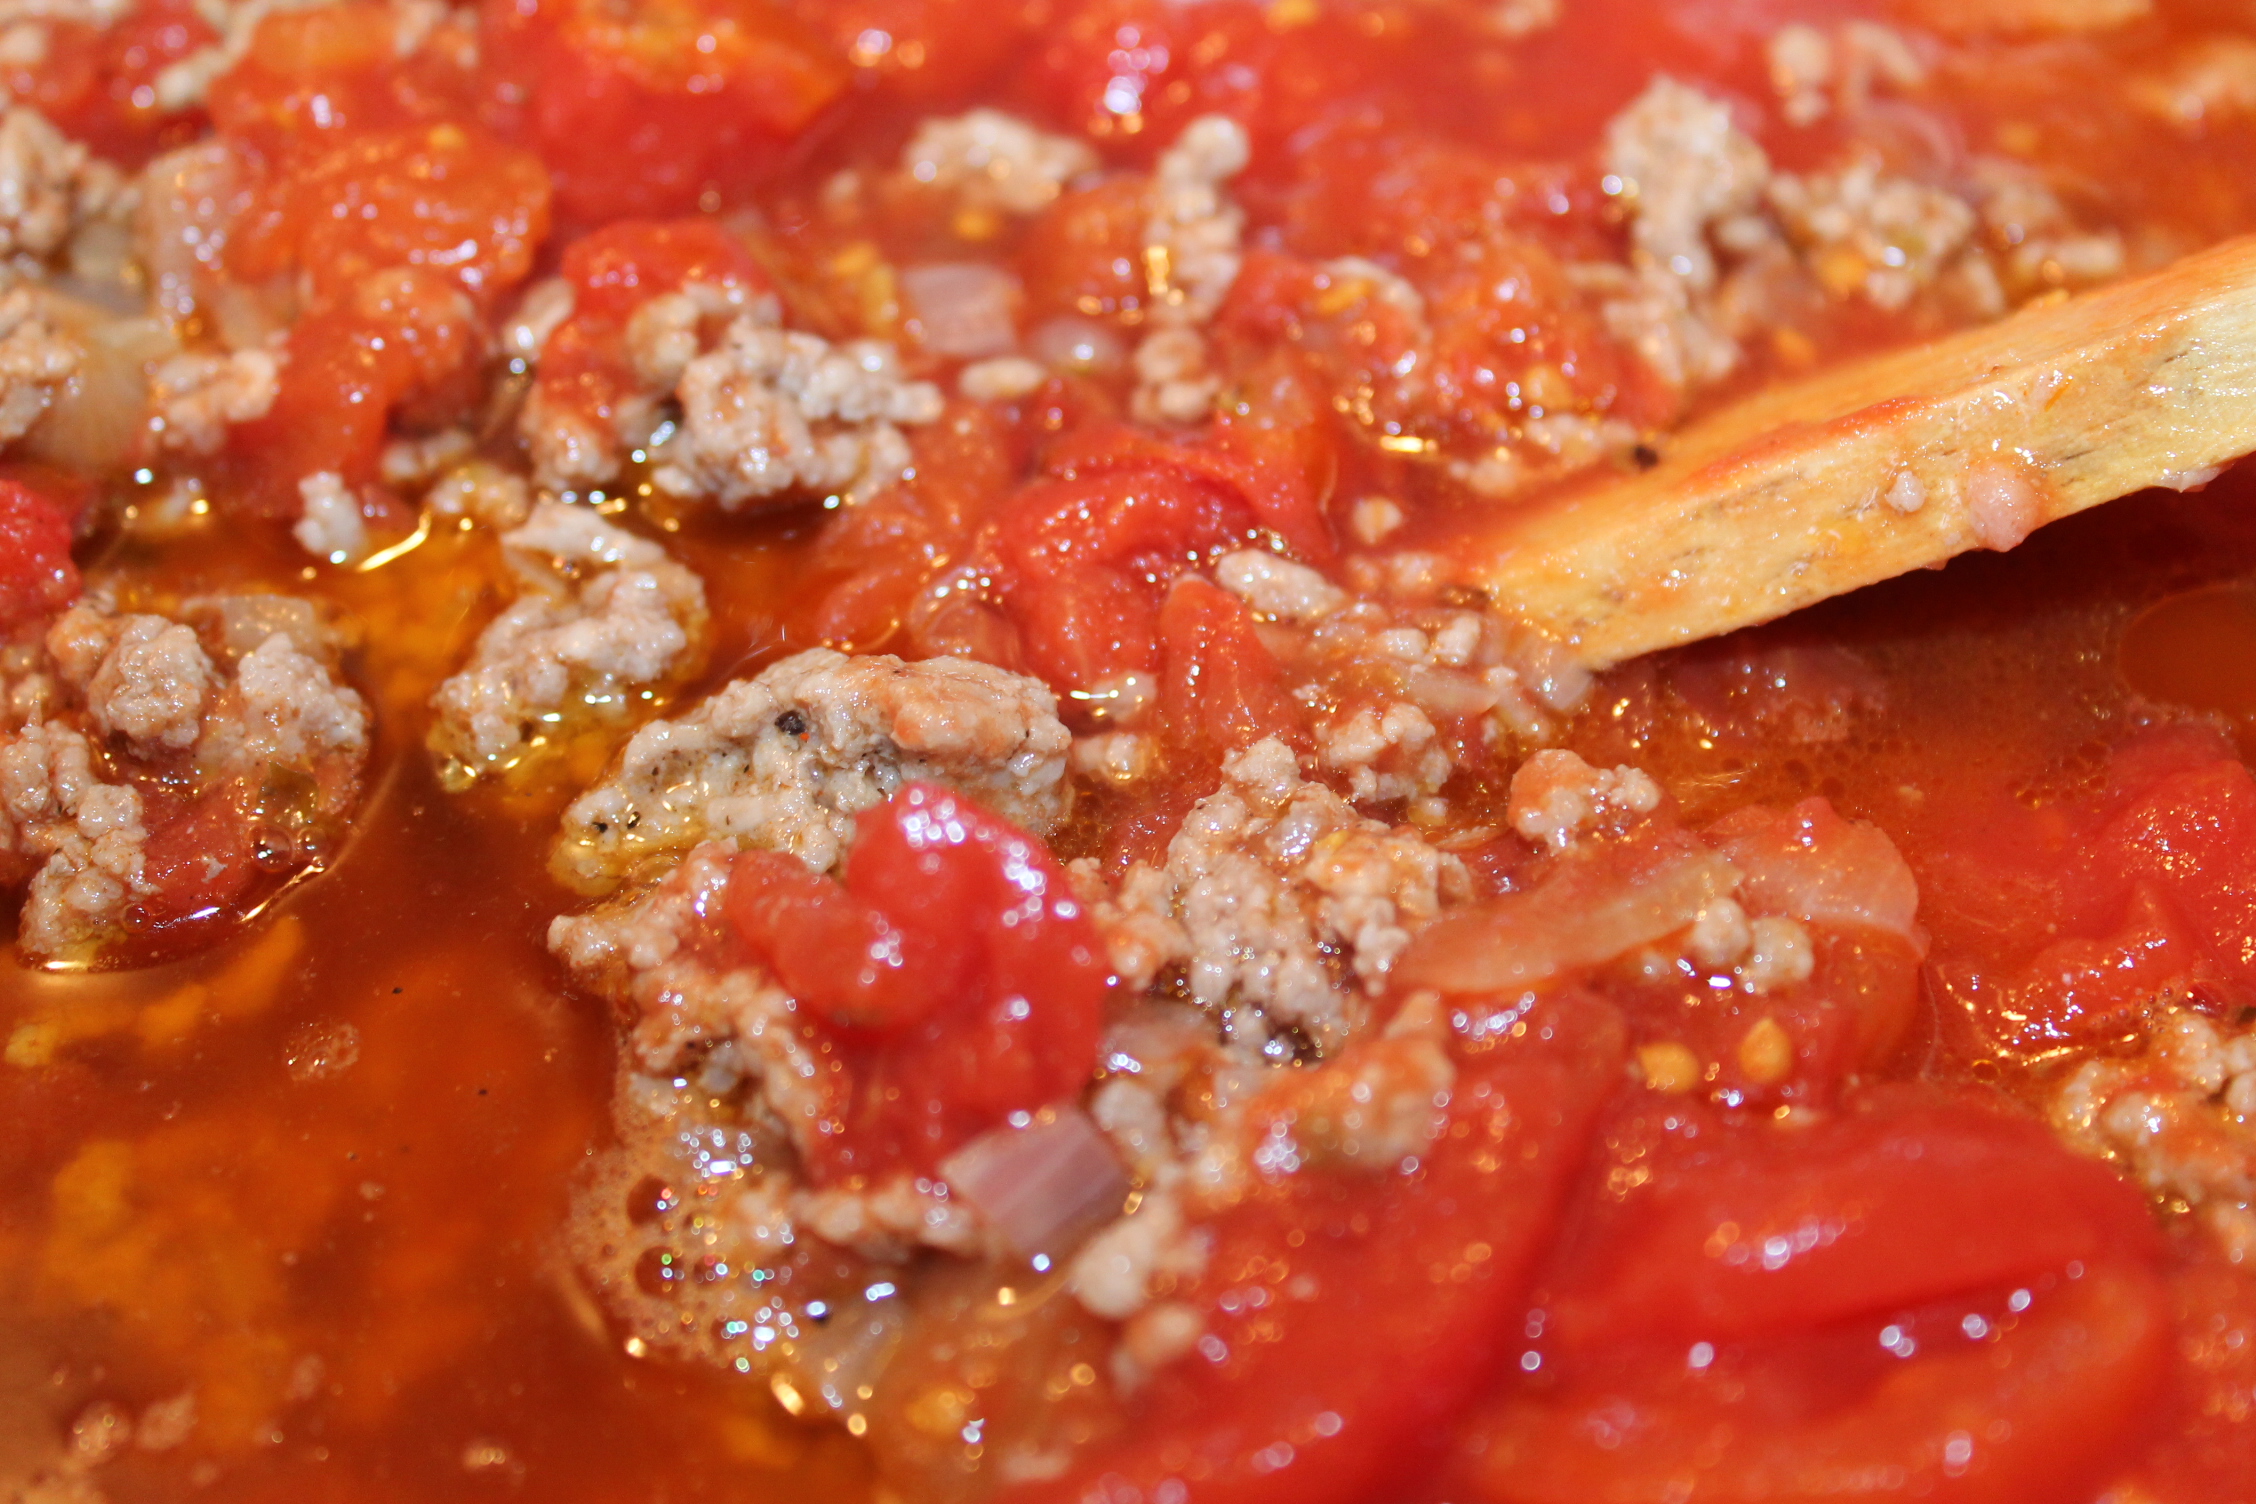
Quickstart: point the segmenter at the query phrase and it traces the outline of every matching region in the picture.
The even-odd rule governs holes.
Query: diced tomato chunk
[[[1030,484],[997,518],[990,529],[1004,564],[998,593],[1021,627],[1030,669],[1060,689],[1088,688],[1111,673],[1157,668],[1156,625],[1162,591],[1198,559],[1254,540],[1253,514],[1235,494],[1175,464],[1102,464],[1085,473],[1073,471]]]
[[[2178,727],[2150,733],[2113,751],[2095,787],[2032,809],[2005,795],[1953,812],[1925,851],[1921,884],[1939,941],[1937,977],[1981,1034],[2001,1048],[2030,1052],[2105,1041],[2135,1026],[2164,988],[2216,1010],[2256,1001],[2256,780],[2212,731]]]
[[[1101,941],[1059,866],[1038,840],[958,794],[935,785],[912,782],[891,801],[862,815],[842,886],[771,853],[747,853],[732,870],[726,913],[740,940],[771,964],[829,1048],[837,1104],[812,1157],[812,1173],[826,1182],[903,1167],[932,1171],[951,1150],[1017,1111],[1030,1111],[1073,1096],[1093,1070],[1109,973]]]
[[[517,116],[517,133],[555,172],[560,210],[576,222],[593,224],[627,215],[662,215],[693,211],[708,190],[734,199],[775,165],[781,152],[845,87],[848,71],[814,32],[770,0],[658,0],[622,9],[594,0],[487,0],[482,12],[483,47]]]
[[[34,54],[0,64],[0,84],[14,101],[37,109],[72,138],[87,143],[98,155],[135,168],[155,152],[193,140],[206,126],[202,109],[168,109],[155,84],[168,68],[220,40],[193,0],[149,0],[128,8],[105,28],[70,19],[45,22],[44,47]]]
[[[796,0],[794,9],[831,42],[833,52],[849,60],[863,79],[894,95],[923,104],[959,98],[990,77],[1024,35],[1030,20],[1024,7],[995,5],[991,0]]]
[[[1568,993],[1543,1001],[1521,1034],[1469,1055],[1452,1090],[1449,1125],[1411,1174],[1297,1173],[1260,1185],[1218,1222],[1204,1274],[1170,1296],[1198,1311],[1206,1323],[1199,1351],[1158,1372],[1132,1402],[1125,1441],[1078,1458],[1062,1479],[1009,1491],[1008,1500],[1169,1499],[1189,1504],[1349,1504],[1389,1481],[1415,1476],[1419,1459],[1517,1334],[1530,1268],[1550,1241],[1591,1124],[1620,1078],[1623,1048],[1618,1017],[1592,998]]]
[[[372,271],[405,266],[449,279],[485,307],[526,275],[549,227],[548,174],[533,156],[451,123],[420,128],[359,134],[283,169],[266,187],[228,250],[234,274],[251,282],[295,274],[310,287],[318,304],[342,301]]]
[[[1528,1321],[1529,1348],[1490,1425],[1474,1427],[1474,1492],[1496,1504],[1578,1504],[1669,1496],[1712,1502],[1920,1497],[2017,1504],[2090,1498],[2156,1415],[2170,1332],[2160,1268],[2164,1249],[2142,1196],[2105,1166],[2073,1155],[2037,1124],[1924,1088],[1889,1087],[1818,1123],[1737,1122],[1689,1105],[1625,1099],[1589,1179],[1580,1222],[1550,1257],[1549,1288]]]
[[[375,272],[362,282],[349,303],[307,316],[292,329],[275,404],[265,416],[232,429],[221,502],[249,516],[292,517],[300,511],[299,481],[317,472],[332,471],[356,487],[372,478],[392,413],[406,402],[443,393],[468,372],[479,350],[478,331],[468,302],[447,280],[426,271]]]
[[[1178,578],[1159,612],[1159,634],[1164,663],[1160,701],[1169,743],[1192,762],[1215,766],[1227,754],[1273,735],[1297,742],[1307,739],[1303,714],[1282,686],[1279,665],[1257,635],[1253,615],[1242,601],[1198,575]]]
[[[1893,1093],[1816,1125],[1723,1128],[1692,1138],[1662,1134],[1638,1159],[1645,1176],[1629,1193],[1601,1199],[1584,1242],[1561,1253],[1567,1282],[1553,1303],[1550,1328],[1563,1344],[1580,1349],[1619,1340],[1723,1342],[1812,1327],[2108,1259],[2145,1262],[2160,1251],[2142,1196],[2109,1168],[2071,1153],[2035,1124],[1950,1100],[1897,1102]]]
[[[12,480],[0,480],[0,634],[59,610],[78,596],[81,578],[71,557],[72,524],[62,509],[40,493]]]
[[[344,131],[391,130],[471,115],[475,105],[475,52],[469,34],[451,23],[438,23],[445,29],[402,58],[400,12],[372,0],[349,0],[342,4],[273,12],[260,21],[246,56],[211,85],[208,106],[217,129],[272,154],[318,146]]]
[[[1640,1504],[1671,1498],[1690,1504],[1775,1504],[1919,1499],[1951,1504],[2076,1504],[2099,1495],[2154,1423],[2171,1332],[2161,1283],[2148,1269],[2111,1266],[1983,1303],[1877,1316],[1860,1327],[1825,1334],[1792,1353],[1720,1354],[1711,1348],[1658,1351],[1519,1395],[1472,1432],[1472,1495],[1488,1504]]]

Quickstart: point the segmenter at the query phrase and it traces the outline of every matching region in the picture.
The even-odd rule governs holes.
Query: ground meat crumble
[[[980,663],[946,657],[911,664],[887,655],[851,656],[813,648],[721,690],[682,717],[647,724],[630,740],[610,774],[570,806],[554,862],[558,876],[581,892],[603,892],[711,837],[791,852],[819,871],[837,866],[851,841],[853,817],[919,778],[957,786],[1016,824],[1040,834],[1055,830],[1071,805],[1065,774],[1070,737],[1057,716],[1054,695],[1037,681]]]
[[[0,852],[11,881],[29,880],[17,943],[42,959],[79,958],[117,935],[131,905],[150,898],[160,886],[144,857],[155,816],[145,784],[176,808],[183,789],[198,794],[234,789],[255,809],[285,799],[264,816],[278,842],[293,829],[316,848],[356,798],[370,739],[364,703],[285,630],[263,631],[252,646],[228,627],[268,613],[237,611],[224,599],[196,612],[208,630],[152,613],[117,613],[99,602],[72,607],[36,642],[13,649],[8,701],[20,724],[0,734]],[[278,861],[311,857],[311,848],[277,853]]]
[[[550,501],[538,504],[528,521],[501,536],[504,554],[520,584],[520,595],[483,631],[463,668],[441,685],[432,702],[438,718],[428,738],[450,786],[518,766],[536,749],[563,743],[592,726],[619,724],[693,669],[701,648],[707,614],[702,583],[656,544],[608,523],[593,508]]]

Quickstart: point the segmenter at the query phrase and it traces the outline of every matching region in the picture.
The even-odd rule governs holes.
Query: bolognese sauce
[[[1779,381],[2072,296],[2256,229],[2256,29],[2211,0],[1031,0],[0,1],[0,868],[15,951],[0,981],[0,1478],[18,1501],[686,1498],[1286,1504],[1897,1499],[2223,1504],[2256,1478],[2256,834],[2245,478],[2209,470],[2042,531],[1976,516],[1985,551],[1716,641],[1602,666],[1522,618],[1476,564],[1501,518],[1660,464],[1684,423]],[[1929,505],[1911,472],[1871,506]]]

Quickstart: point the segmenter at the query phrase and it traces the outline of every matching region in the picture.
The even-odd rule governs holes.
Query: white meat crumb
[[[1419,706],[1405,701],[1379,707],[1367,706],[1321,721],[1315,732],[1320,764],[1348,777],[1350,798],[1357,804],[1400,800],[1437,792],[1447,781],[1455,765],[1433,722]]]
[[[2149,1030],[2143,1052],[2133,1056],[2086,1060],[2056,1091],[2049,1114],[2055,1127],[2072,1146],[2119,1163],[2154,1193],[2181,1200],[2236,1264],[2256,1259],[2256,1032],[2222,1027],[2201,1014],[2174,1005],[2165,1007]]]
[[[1054,830],[1070,808],[1071,790],[1065,776],[1071,737],[1057,717],[1055,697],[1041,682],[984,664],[947,657],[909,664],[889,655],[853,656],[812,648],[728,686],[680,718],[653,722],[634,734],[610,774],[569,807],[553,865],[560,879],[585,892],[602,892],[706,839],[719,839],[790,852],[820,871],[839,864],[851,840],[853,818],[918,778],[942,781],[1037,835]]]
[[[1513,774],[1506,817],[1514,830],[1526,838],[1562,851],[1593,830],[1620,830],[1658,808],[1663,795],[1651,777],[1631,766],[1596,769],[1572,751],[1548,749],[1533,753]]]
[[[276,632],[237,662],[234,680],[216,696],[197,747],[198,764],[222,775],[245,776],[266,765],[285,764],[311,768],[319,776],[323,764],[356,766],[367,754],[370,723],[366,705],[354,691],[340,684],[324,665],[301,650],[286,632]]]
[[[140,793],[129,786],[102,783],[95,770],[92,749],[84,735],[60,723],[34,724],[0,740],[0,856],[13,856],[10,866],[31,868],[32,874],[18,926],[18,945],[30,955],[53,958],[72,954],[118,923],[128,902],[145,894],[143,847],[147,839]]]
[[[1413,933],[1470,890],[1463,864],[1417,838],[1360,816],[1336,792],[1302,778],[1290,747],[1268,739],[1228,758],[1221,789],[1195,806],[1170,844],[1163,868],[1134,865],[1113,898],[1094,906],[1116,966],[1132,987],[1144,987],[1165,964],[1184,964],[1191,994],[1201,1007],[1223,1016],[1230,1034],[1258,1043],[1291,1025],[1324,1050],[1336,1047],[1356,1032],[1365,1013],[1361,995],[1376,992]],[[1334,957],[1347,975],[1335,978]]]
[[[436,517],[459,518],[493,529],[512,529],[525,521],[532,509],[531,489],[525,478],[488,461],[473,459],[446,472],[426,491],[425,502]]]
[[[613,526],[592,508],[550,501],[535,507],[529,520],[501,538],[504,554],[521,583],[521,595],[484,630],[464,667],[440,686],[432,702],[438,718],[429,736],[432,750],[465,779],[512,766],[533,748],[576,730],[579,721],[620,719],[631,712],[634,699],[682,672],[702,637],[707,610],[702,582],[655,543]]]
[[[1709,238],[1714,226],[1758,207],[1770,175],[1770,163],[1758,144],[1734,125],[1728,106],[1692,87],[1662,75],[1607,125],[1604,162],[1632,207],[1631,242],[1638,257],[1664,269],[1698,292],[1713,288],[1719,274]]]
[[[795,1222],[824,1241],[874,1257],[899,1258],[915,1247],[929,1247],[968,1256],[981,1251],[983,1228],[978,1218],[966,1204],[948,1199],[935,1182],[903,1174],[890,1177],[873,1186],[805,1188],[793,1195],[789,1203]]]
[[[1338,610],[1349,601],[1346,593],[1313,569],[1264,550],[1239,550],[1223,556],[1216,564],[1215,577],[1219,584],[1245,601],[1255,612],[1297,624],[1309,624]]]
[[[2256,41],[2244,36],[2218,35],[2187,43],[2161,67],[2134,77],[2127,92],[2137,107],[2192,134],[2256,114]]]
[[[201,734],[204,710],[216,687],[216,672],[191,628],[152,614],[112,616],[96,607],[80,605],[65,613],[49,631],[46,645],[64,681],[80,692],[95,727],[107,736],[124,738],[145,756],[188,748]]]
[[[1839,296],[1856,291],[1880,309],[1902,309],[1920,289],[1932,283],[1967,243],[1976,226],[1975,210],[1949,191],[1883,172],[1879,158],[1866,154],[1835,171],[1805,175],[1781,174],[1771,180],[1767,194],[1782,224],[1822,284]]]
[[[1131,360],[1138,383],[1131,397],[1131,415],[1138,421],[1153,425],[1190,426],[1206,420],[1221,386],[1220,374],[1210,369],[1207,342],[1198,329],[1187,326],[1162,326],[1154,329],[1138,343]]]
[[[313,556],[339,565],[355,562],[369,553],[369,540],[359,498],[336,472],[322,471],[302,478],[298,485],[304,513],[292,528],[292,537]]]
[[[502,355],[530,366],[538,363],[549,339],[573,313],[577,296],[572,284],[562,277],[550,277],[533,282],[526,288],[514,312],[502,328],[498,342]]]
[[[1075,772],[1096,782],[1125,786],[1141,781],[1157,771],[1162,761],[1160,748],[1151,736],[1138,732],[1114,731],[1078,738],[1073,745],[1072,765]]]
[[[1753,941],[1753,934],[1743,906],[1731,897],[1718,897],[1701,909],[1687,936],[1687,953],[1702,965],[1715,969],[1732,967],[1744,957]]]
[[[1765,49],[1771,83],[1780,99],[1782,113],[1790,124],[1806,127],[1836,110],[1850,116],[1865,110],[1877,85],[1911,90],[1926,82],[1928,70],[1918,51],[1902,33],[1873,21],[1859,19],[1846,22],[1830,32],[1805,22],[1785,25],[1771,36]]]
[[[278,393],[278,363],[271,351],[248,349],[225,354],[191,351],[160,361],[150,372],[151,427],[163,448],[195,456],[212,456],[224,445],[229,425],[255,420],[268,414]]]
[[[1202,1272],[1209,1256],[1211,1235],[1187,1222],[1179,1199],[1165,1190],[1148,1191],[1134,1212],[1119,1218],[1093,1235],[1067,1266],[1067,1287],[1086,1311],[1111,1320],[1126,1320],[1145,1307],[1153,1281],[1164,1275],[1190,1279]]]
[[[153,614],[116,615],[92,600],[59,616],[37,648],[35,670],[21,651],[10,654],[10,709],[26,716],[16,731],[0,734],[0,882],[30,878],[18,931],[19,946],[42,959],[86,955],[118,928],[130,903],[152,892],[142,861],[148,833],[141,794],[133,784],[104,782],[90,731],[107,742],[107,754],[156,764],[186,796],[232,783],[263,789],[278,767],[305,775],[306,800],[292,814],[316,822],[341,815],[355,795],[368,748],[366,707],[316,660],[299,651],[287,630],[275,630],[222,670],[190,627]],[[205,603],[219,637],[228,636],[229,601]],[[286,618],[246,596],[234,617]]]
[[[1748,948],[1738,971],[1741,988],[1756,995],[1782,990],[1807,980],[1814,970],[1814,954],[1809,933],[1801,922],[1787,917],[1767,916],[1754,919],[1748,925]]]
[[[475,450],[476,440],[467,429],[455,425],[420,436],[395,438],[386,443],[379,457],[379,476],[386,485],[405,491],[422,488],[444,472],[468,459]]]
[[[19,286],[0,294],[0,447],[22,436],[41,418],[55,395],[76,373],[82,356],[79,347],[60,333],[45,316],[30,289]]]
[[[37,110],[15,105],[0,115],[0,257],[24,255],[44,261],[63,249],[79,226],[90,219],[118,215],[130,206],[125,177],[114,165],[93,156],[84,144],[71,140]]]
[[[1005,402],[1025,397],[1040,389],[1049,378],[1048,370],[1038,362],[1022,356],[1000,356],[968,363],[958,375],[958,393],[970,400],[984,402]]]
[[[1243,211],[1226,195],[1223,185],[1245,168],[1250,158],[1250,143],[1243,126],[1225,116],[1209,115],[1194,119],[1158,159],[1153,174],[1154,207],[1143,234],[1148,275],[1158,300],[1153,316],[1163,322],[1202,323],[1211,318],[1234,283],[1242,262]]]
[[[962,205],[1018,215],[1033,215],[1055,200],[1071,180],[1098,167],[1096,152],[1079,139],[1043,131],[1022,119],[991,108],[979,108],[960,116],[927,118],[904,149],[901,168],[915,180],[955,194]]]
[[[899,479],[910,463],[908,444],[898,425],[927,423],[939,417],[943,398],[931,384],[903,379],[894,347],[882,341],[857,340],[838,345],[747,316],[732,323],[719,349],[688,362],[677,391],[683,414],[680,430],[662,446],[652,478],[659,490],[679,497],[710,496],[727,511],[795,490],[863,499]]]

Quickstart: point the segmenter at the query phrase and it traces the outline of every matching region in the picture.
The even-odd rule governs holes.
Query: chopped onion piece
[[[1671,833],[1647,843],[1603,846],[1559,859],[1545,879],[1529,891],[1507,894],[1439,921],[1420,933],[1394,969],[1398,984],[1453,993],[1493,992],[1515,994],[1542,986],[1571,971],[1602,964],[1689,926],[1710,902],[1733,891],[1738,877],[1729,860],[1680,834]]]
[[[1106,1137],[1081,1108],[1068,1106],[1042,1110],[1027,1127],[994,1129],[959,1149],[940,1166],[951,1193],[974,1207],[1012,1253],[1029,1258],[1042,1253],[1057,1258],[1119,1212],[1130,1187],[1127,1175]]]
[[[1902,935],[1924,953],[1924,940],[1915,922],[1919,891],[1911,870],[1888,836],[1872,824],[1844,820],[1823,798],[1811,798],[1786,811],[1750,807],[1732,813],[1708,831],[1708,838],[1742,874],[1739,898],[1749,914],[1787,916],[1824,928],[1870,928]]]
[[[993,356],[1013,350],[1017,345],[1016,311],[1020,300],[1019,282],[1007,272],[984,263],[938,263],[905,268],[899,276],[923,347],[938,355],[970,359]]]

